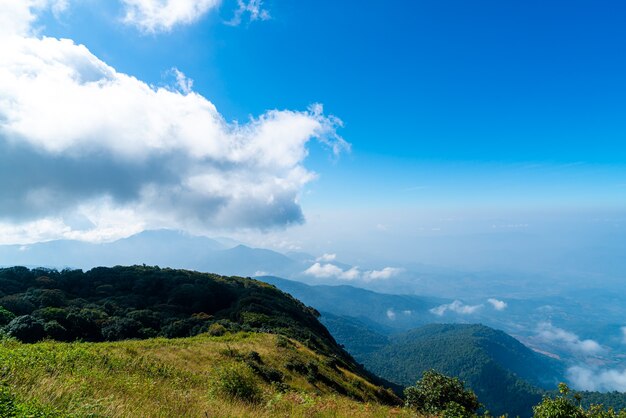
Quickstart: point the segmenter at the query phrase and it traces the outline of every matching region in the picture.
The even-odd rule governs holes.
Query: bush
[[[210,325],[208,329],[208,333],[212,336],[220,336],[224,335],[227,331],[226,326],[225,328],[222,324],[216,323],[214,323]]]
[[[0,307],[0,326],[2,326],[6,325],[12,320],[15,318],[15,314],[14,314],[8,310],[1,306]]]
[[[23,342],[32,343],[39,341],[45,338],[46,334],[43,323],[37,319],[29,315],[24,315],[14,319],[6,326],[5,330],[9,335],[18,339]]]
[[[218,377],[215,383],[215,389],[223,396],[236,400],[253,403],[260,401],[261,397],[261,391],[254,377],[252,370],[247,366],[243,364],[237,364],[222,368],[218,372]]]
[[[553,398],[546,396],[541,403],[533,408],[534,413],[533,418],[626,418],[626,410],[618,411],[611,409],[607,410],[601,405],[591,405],[586,411],[580,404],[580,396],[576,394],[571,395],[568,386],[564,383],[559,383],[559,395]]]
[[[104,338],[109,341],[114,341],[119,340],[136,338],[140,336],[139,330],[142,328],[142,324],[135,320],[128,318],[114,317],[107,320],[101,331]]]
[[[419,412],[431,414],[443,414],[443,416],[466,417],[472,417],[481,405],[473,391],[465,388],[463,383],[457,378],[448,377],[433,370],[424,372],[422,379],[413,386],[406,388],[404,393],[406,398],[406,406],[414,409]]]

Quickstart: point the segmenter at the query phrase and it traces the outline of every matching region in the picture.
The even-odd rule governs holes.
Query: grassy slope
[[[333,367],[328,357],[315,353],[298,342],[271,334],[253,333],[238,333],[215,337],[204,335],[179,339],[156,339],[101,343],[74,343],[44,342],[28,345],[9,340],[0,343],[0,376],[17,402],[32,406],[49,416],[53,410],[60,416],[155,417],[175,417],[288,416],[354,416],[358,417],[415,416],[405,409],[383,406],[375,401],[380,398],[380,389],[362,378],[340,367]],[[256,402],[241,401],[226,395],[221,384],[232,370],[237,370],[260,392]],[[262,378],[261,374],[253,372],[248,364],[260,364],[266,370],[278,371],[284,376],[282,389]],[[319,371],[314,379],[288,364],[316,364]],[[250,351],[258,352],[261,361],[251,362]]]

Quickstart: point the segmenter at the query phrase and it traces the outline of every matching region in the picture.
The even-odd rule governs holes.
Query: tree
[[[46,337],[44,325],[41,321],[29,315],[23,315],[25,316],[20,316],[14,319],[7,325],[5,329],[7,333],[23,342],[32,343],[39,341]]]
[[[569,387],[564,383],[560,383],[558,387],[560,395],[553,397],[545,396],[540,404],[533,407],[534,414],[533,418],[626,418],[626,410],[618,411],[611,409],[606,410],[602,405],[591,405],[588,409],[584,409],[581,405],[581,399],[580,395],[575,393],[571,396]]]
[[[452,416],[448,413],[454,412],[453,416],[466,417],[472,417],[481,406],[476,395],[470,389],[466,389],[463,383],[459,379],[446,376],[433,370],[424,372],[422,379],[417,381],[416,385],[406,388],[404,393],[406,398],[406,406],[414,409],[419,412],[431,414],[440,414]]]

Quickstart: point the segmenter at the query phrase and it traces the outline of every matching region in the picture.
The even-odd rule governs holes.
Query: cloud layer
[[[40,233],[43,224],[48,225],[48,234],[67,237],[77,230],[71,224],[70,219],[85,219],[95,240],[99,235],[93,232],[108,227],[122,231],[130,225],[179,228],[268,228],[302,222],[304,217],[297,199],[302,187],[316,177],[303,166],[309,141],[316,138],[337,153],[349,146],[335,132],[340,120],[324,115],[322,105],[313,105],[306,111],[272,110],[243,124],[226,122],[210,101],[191,90],[192,83],[176,69],[177,86],[156,88],[116,70],[95,56],[84,46],[67,39],[37,38],[27,33],[39,7],[53,6],[56,2],[31,1],[31,3],[7,2],[0,5],[0,17],[6,12],[15,18],[14,25],[0,33],[3,51],[0,57],[0,200],[0,232],[23,236],[22,242]],[[112,226],[120,214],[125,214],[121,225]]]
[[[626,370],[602,369],[597,369],[580,366],[569,368],[566,375],[575,389],[587,391],[613,391],[626,392]]]
[[[596,341],[589,339],[581,339],[578,335],[555,326],[548,322],[543,322],[538,325],[537,332],[537,337],[544,342],[554,344],[558,344],[565,347],[568,351],[579,354],[586,355],[596,355],[601,353],[606,350]]]
[[[430,308],[430,312],[434,314],[439,316],[443,316],[447,312],[451,312],[459,314],[466,315],[472,314],[476,312],[484,306],[482,304],[476,305],[468,305],[459,300],[456,300],[448,304],[444,304],[431,309]]]
[[[345,280],[349,281],[354,280],[362,280],[366,281],[383,280],[388,279],[402,273],[403,269],[390,267],[386,267],[381,270],[374,270],[362,271],[357,267],[352,267],[346,270],[343,269],[333,264],[329,263],[324,264],[319,262],[316,262],[303,272],[303,274],[319,278],[335,278],[341,280]],[[331,258],[331,256],[334,261],[334,254],[330,255],[326,254],[321,258]]]
[[[494,309],[498,311],[501,311],[507,308],[507,306],[508,306],[506,302],[493,298],[489,298],[488,301],[489,305],[490,303]]]

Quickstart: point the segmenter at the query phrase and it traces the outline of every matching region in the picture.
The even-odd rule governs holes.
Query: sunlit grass
[[[355,374],[334,366],[327,359],[291,340],[286,344],[273,334],[240,333],[214,337],[204,335],[182,339],[157,339],[103,343],[63,343],[50,341],[29,345],[9,340],[0,343],[0,375],[17,401],[48,411],[44,416],[57,412],[59,416],[101,417],[230,417],[237,416],[364,417],[415,416],[403,408],[385,406],[373,401],[379,388]],[[281,383],[267,381],[254,367],[281,377]],[[314,368],[315,373],[287,367],[287,363]],[[232,377],[230,386],[223,384],[224,380]]]

